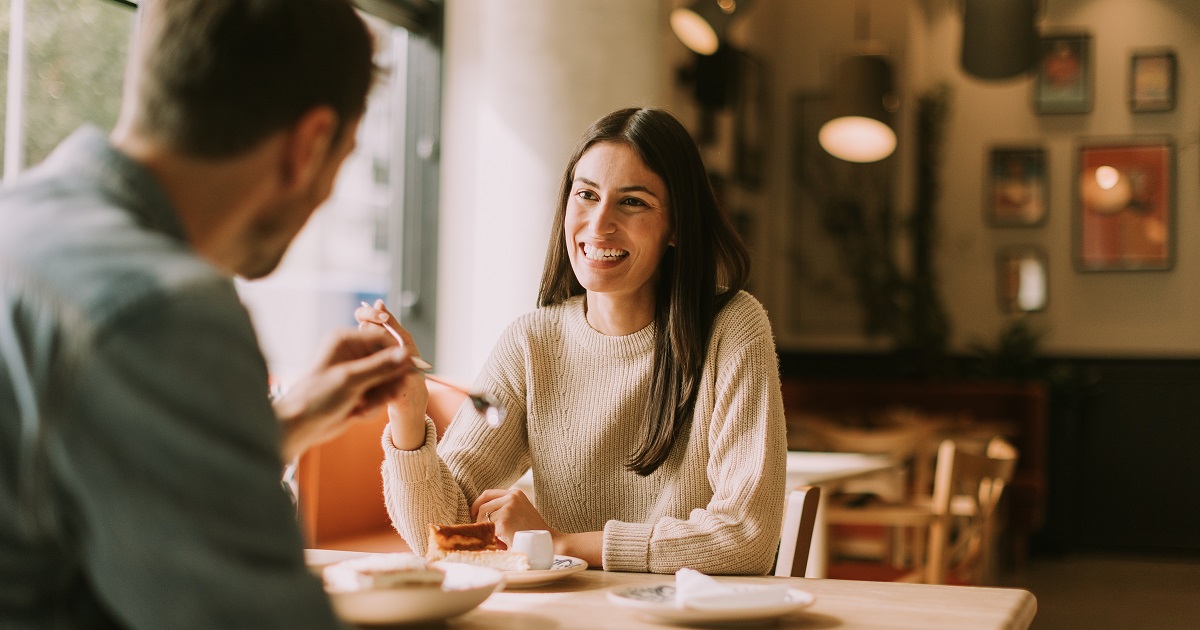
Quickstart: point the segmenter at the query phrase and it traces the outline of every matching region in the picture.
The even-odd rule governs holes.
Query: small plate
[[[444,619],[468,612],[504,586],[505,580],[502,572],[490,568],[454,563],[439,562],[434,565],[446,572],[441,588],[389,588],[346,591],[326,590],[338,618],[351,624],[372,625],[425,622]],[[306,554],[310,569],[317,572],[321,566],[345,559],[366,555],[354,552]]]
[[[813,604],[816,598],[810,593],[796,589],[788,589],[788,595],[783,603],[769,605],[728,608],[699,609],[678,607],[675,598],[675,586],[667,584],[623,587],[608,591],[608,599],[615,604],[636,609],[642,613],[658,620],[673,623],[693,623],[709,624],[763,621],[782,616]]]
[[[586,561],[570,556],[556,555],[552,568],[544,570],[504,571],[503,574],[507,589],[532,587],[546,584],[574,574],[587,569],[588,565]]]

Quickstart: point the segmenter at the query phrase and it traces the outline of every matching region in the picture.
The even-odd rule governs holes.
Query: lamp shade
[[[841,63],[836,80],[830,118],[818,131],[818,141],[829,154],[844,160],[863,163],[878,161],[890,155],[896,147],[896,135],[891,125],[894,98],[891,66],[881,54],[861,54],[847,57]]]
[[[736,12],[741,17],[755,0],[696,0],[687,5],[674,8],[671,12],[671,28],[682,43],[693,52],[704,55],[714,54],[720,46]]]
[[[965,72],[983,79],[1000,79],[1013,77],[1029,71],[1035,64],[1039,37],[1036,22],[1039,0],[964,0],[961,64]]]
[[[749,3],[749,0],[696,0],[686,6],[673,9],[670,15],[670,22],[672,29],[681,42],[691,50],[702,55],[712,55],[719,47],[729,25],[733,18],[734,11]]]

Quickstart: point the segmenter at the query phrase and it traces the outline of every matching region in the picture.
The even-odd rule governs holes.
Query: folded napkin
[[[785,604],[788,598],[789,590],[786,584],[772,585],[726,585],[711,577],[693,569],[683,568],[676,572],[676,607],[709,610],[744,608],[753,608]]]

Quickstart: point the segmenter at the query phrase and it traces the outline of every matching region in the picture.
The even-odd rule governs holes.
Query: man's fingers
[[[417,374],[407,350],[393,346],[389,349],[381,350],[363,358],[344,361],[339,367],[343,370],[345,385],[363,392],[392,381],[397,383],[410,374]]]

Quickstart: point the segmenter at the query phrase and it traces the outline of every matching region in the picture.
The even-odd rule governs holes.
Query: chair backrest
[[[820,488],[815,486],[802,486],[791,490],[788,494],[781,526],[780,547],[774,574],[778,576],[805,577],[809,553],[820,495]]]
[[[983,454],[966,452],[950,440],[943,441],[939,447],[931,508],[935,517],[930,527],[925,581],[934,584],[944,583],[952,571],[958,581],[975,584],[986,582],[990,576],[996,509],[1005,487],[1012,478],[1017,462],[1017,451],[1002,438],[993,438]]]
[[[386,409],[381,408],[370,417],[356,422],[336,438],[314,447],[302,454],[297,465],[297,504],[308,547],[337,549],[347,539],[392,531],[391,521],[384,504],[381,471],[383,452],[380,444],[382,433],[388,422]],[[467,395],[439,383],[427,381],[429,396],[427,413],[434,422],[439,440],[458,409],[467,399]]]

